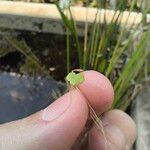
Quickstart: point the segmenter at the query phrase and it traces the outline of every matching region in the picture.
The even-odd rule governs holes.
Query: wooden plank
[[[133,102],[131,109],[131,114],[133,118],[135,121],[137,129],[137,134],[138,136],[136,140],[135,147],[136,150],[148,150],[150,146],[150,118],[149,120],[150,112],[150,99],[149,101],[150,93],[150,84],[145,84],[141,92],[140,91],[136,98]]]
[[[46,32],[63,34],[65,32],[64,27],[61,20],[61,17],[55,5],[53,4],[32,3],[23,2],[19,2],[15,1],[16,2],[8,1],[0,1],[0,27],[3,27],[15,29],[28,30],[42,32]],[[86,20],[86,15],[87,9],[84,7],[71,7],[71,9],[73,16],[77,23],[79,29],[78,31],[80,35],[83,35],[84,29],[84,24]],[[125,10],[119,18],[119,19],[122,25],[131,26],[132,24],[136,25],[137,24],[141,21],[142,17],[142,13],[131,12],[126,11]],[[114,15],[114,13],[116,18],[120,12],[118,10],[116,14],[115,13],[115,11],[111,10],[104,10],[102,9],[98,12],[101,17],[101,22],[105,21],[104,20],[104,15],[108,24],[112,19]],[[91,23],[94,21],[97,10],[96,8],[89,8],[88,11],[88,22]],[[150,17],[148,14],[147,21],[148,22],[150,22]],[[128,17],[128,21],[126,25],[126,20]],[[65,13],[67,13],[67,10],[65,10]]]

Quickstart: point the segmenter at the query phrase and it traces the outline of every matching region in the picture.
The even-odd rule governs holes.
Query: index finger
[[[100,112],[101,113],[105,111],[111,107],[114,96],[114,91],[112,86],[110,82],[105,76],[100,73],[96,71],[88,70],[90,71],[84,71],[83,73],[85,80],[85,82],[84,82],[78,86],[78,87],[83,94],[86,98],[95,111],[98,113]]]

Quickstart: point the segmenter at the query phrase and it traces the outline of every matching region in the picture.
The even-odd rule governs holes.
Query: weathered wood
[[[137,138],[135,146],[136,148],[134,149],[139,150],[149,150],[150,144],[150,84],[149,84],[144,87],[144,88],[139,94],[135,100],[131,110],[132,110],[132,115],[136,123],[137,131]]]
[[[14,29],[28,30],[40,32],[44,32],[55,33],[64,34],[65,30],[61,20],[61,17],[55,5],[53,4],[46,4],[34,3],[20,2],[4,1],[0,1],[0,27],[4,27]],[[84,24],[86,20],[86,12],[87,12],[85,7],[71,7],[71,9],[73,16],[77,23],[78,27],[78,33],[83,36],[84,28]],[[134,25],[138,24],[141,20],[142,18],[142,14],[140,13],[124,11],[120,16],[119,19],[122,25],[130,26],[134,24]],[[104,15],[106,20],[109,23],[112,19],[114,15],[114,13],[117,18],[119,11],[115,14],[115,11],[111,10],[105,10],[101,9],[100,11],[99,9],[99,14],[101,17],[101,22],[105,21],[104,20]],[[97,10],[96,8],[88,8],[88,22],[91,23],[94,21]],[[147,15],[147,22],[150,22],[150,15]],[[127,18],[128,18],[128,22],[126,23]],[[67,10],[64,12],[67,13]],[[129,15],[130,12],[130,17]]]

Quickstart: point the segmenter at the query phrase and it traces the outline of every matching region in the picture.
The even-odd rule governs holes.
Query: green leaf
[[[76,86],[84,82],[85,79],[84,78],[83,74],[79,73],[76,73],[72,71],[73,72],[71,72],[67,75],[66,80],[71,84],[69,85]]]

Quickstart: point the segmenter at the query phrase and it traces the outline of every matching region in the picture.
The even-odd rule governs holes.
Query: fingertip
[[[41,135],[41,141],[44,141],[45,145],[47,145],[48,149],[60,149],[64,150],[66,149],[70,149],[73,144],[76,140],[82,131],[86,123],[88,116],[88,108],[87,106],[85,97],[78,90],[74,89],[70,91],[61,97],[52,104],[46,108],[42,111],[42,122],[40,127],[43,131]],[[46,125],[45,127],[45,123],[46,121]],[[58,141],[60,141],[59,143],[58,145]]]
[[[96,71],[90,70],[88,71],[86,71],[82,74],[84,74],[85,82],[80,85],[79,88],[85,96],[89,101],[92,106],[96,112],[103,112],[110,108],[111,107],[114,96],[114,91],[112,86],[109,80],[102,74]]]
[[[112,110],[108,112],[103,116],[102,120],[105,124],[109,123],[110,124],[114,124],[120,128],[124,133],[127,138],[128,138],[127,141],[127,142],[131,143],[129,142],[133,143],[136,137],[136,126],[134,120],[126,113],[118,109],[113,109],[115,110]]]
[[[94,126],[91,130],[89,136],[89,149],[93,149],[98,150],[98,149],[105,150],[107,145],[107,150],[108,149],[114,150],[119,149],[123,149],[130,150],[135,140],[136,136],[136,129],[135,124],[131,117],[125,113],[119,110],[111,110],[104,115],[102,119],[104,129],[103,127],[103,129],[105,133],[105,136],[107,140],[107,144],[106,146],[105,143],[105,139],[103,134]]]

